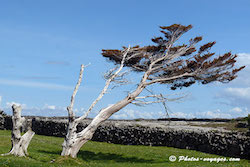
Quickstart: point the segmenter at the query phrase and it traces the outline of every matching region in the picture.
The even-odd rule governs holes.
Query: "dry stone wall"
[[[0,109],[0,129],[4,129],[4,120],[6,116],[6,114],[2,111]]]

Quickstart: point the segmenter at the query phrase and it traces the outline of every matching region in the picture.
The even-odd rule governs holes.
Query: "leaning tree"
[[[79,150],[87,141],[91,139],[98,126],[112,115],[131,103],[138,104],[147,104],[157,102],[163,102],[168,99],[161,94],[151,94],[144,96],[139,96],[144,89],[149,86],[155,84],[166,84],[173,90],[184,87],[188,87],[196,83],[207,84],[211,82],[218,81],[226,84],[237,77],[236,73],[243,69],[245,67],[235,68],[234,67],[237,55],[234,55],[229,52],[222,55],[216,56],[214,52],[210,52],[211,47],[216,43],[214,42],[209,42],[196,49],[196,44],[202,40],[201,36],[190,39],[187,44],[178,45],[176,42],[181,36],[192,28],[192,25],[185,26],[178,24],[172,24],[174,25],[160,27],[164,37],[157,37],[152,39],[154,45],[144,46],[124,47],[120,50],[102,50],[102,56],[103,56],[118,66],[105,74],[106,83],[103,89],[95,101],[91,105],[87,111],[83,116],[76,118],[73,111],[75,96],[82,80],[84,65],[81,66],[80,75],[72,96],[70,106],[68,106],[68,121],[67,134],[62,145],[63,149],[61,155],[66,156],[76,157]],[[128,81],[124,79],[128,72],[123,70],[125,66],[129,71],[139,72],[143,74],[140,80],[137,84],[135,90],[131,91],[125,98],[112,105],[102,109],[99,112],[96,116],[86,128],[79,132],[77,132],[77,125],[83,121],[88,115],[97,102],[100,100],[107,91],[111,83],[125,84]],[[154,98],[156,101],[147,101],[148,98]]]

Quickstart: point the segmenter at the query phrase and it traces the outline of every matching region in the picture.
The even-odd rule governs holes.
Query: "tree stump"
[[[31,129],[31,127],[30,126],[28,130],[22,137],[21,134],[21,128],[25,121],[25,117],[21,117],[21,106],[18,106],[14,104],[12,107],[13,113],[12,120],[13,124],[11,141],[12,143],[12,147],[9,153],[3,154],[1,155],[9,155],[11,154],[17,156],[23,157],[28,155],[27,149],[31,140],[35,133]]]

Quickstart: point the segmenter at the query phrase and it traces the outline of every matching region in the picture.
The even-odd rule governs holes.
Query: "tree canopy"
[[[137,72],[147,72],[149,75],[147,84],[149,85],[154,83],[167,84],[174,90],[177,88],[188,87],[197,82],[204,84],[207,84],[214,81],[218,81],[224,83],[231,81],[237,77],[237,73],[245,67],[234,68],[237,55],[229,52],[222,55],[216,56],[214,52],[209,52],[216,42],[209,42],[197,48],[196,45],[202,40],[201,36],[196,37],[189,40],[188,44],[176,45],[175,43],[181,36],[192,28],[192,25],[185,26],[178,24],[174,24],[170,26],[160,26],[161,32],[163,36],[152,38],[154,45],[142,46],[137,45],[130,48],[124,47],[121,50],[115,49],[102,50],[102,55],[116,64],[121,64],[124,54],[128,49],[127,57],[124,62],[124,66],[131,68]]]

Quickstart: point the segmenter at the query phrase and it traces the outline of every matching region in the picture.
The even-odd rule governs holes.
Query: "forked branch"
[[[90,106],[86,113],[82,116],[75,120],[78,122],[80,122],[85,119],[94,107],[98,102],[99,101],[101,100],[104,95],[105,94],[106,94],[109,87],[112,81],[113,83],[117,77],[120,77],[124,75],[126,73],[119,75],[119,74],[123,68],[124,66],[124,64],[127,58],[127,55],[130,49],[130,48],[129,46],[123,55],[123,57],[119,68],[115,68],[110,70],[108,75],[105,76],[107,76],[107,80],[104,87],[97,98],[96,98]]]

